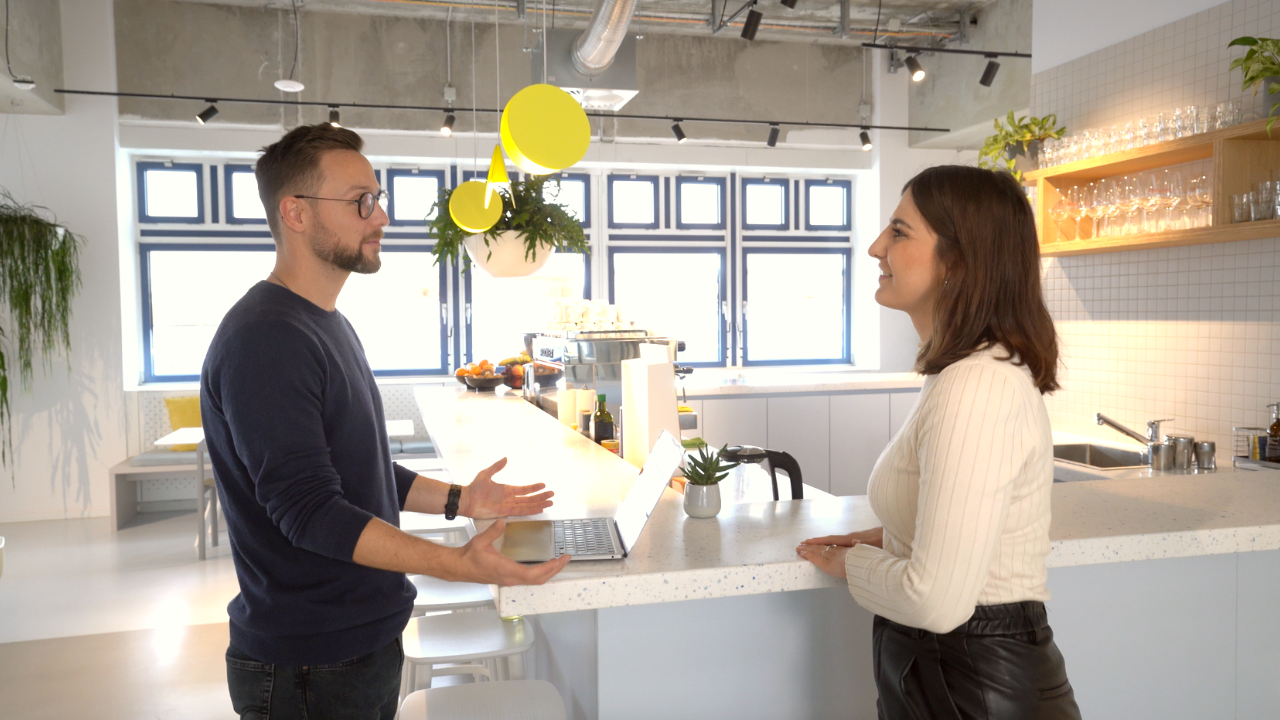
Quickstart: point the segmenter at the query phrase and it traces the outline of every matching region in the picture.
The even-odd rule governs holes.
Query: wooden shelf
[[[1231,196],[1251,190],[1256,182],[1271,179],[1273,173],[1280,170],[1280,131],[1270,138],[1266,131],[1266,118],[1228,128],[1026,173],[1023,181],[1036,187],[1036,209],[1042,256],[1061,256],[1280,237],[1280,220],[1231,224]],[[1149,234],[1068,241],[1061,239],[1058,226],[1049,216],[1049,211],[1071,186],[1210,158],[1213,162],[1214,227]]]
[[[1189,229],[1146,234],[1068,241],[1059,241],[1041,245],[1041,255],[1045,257],[1065,256],[1123,251],[1139,249],[1173,247],[1280,237],[1280,220],[1268,220],[1259,222],[1241,223],[1224,226]]]

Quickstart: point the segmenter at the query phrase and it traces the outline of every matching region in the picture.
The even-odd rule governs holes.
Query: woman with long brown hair
[[[944,166],[926,169],[908,182],[890,223],[869,250],[882,269],[876,301],[908,313],[921,340],[916,369],[927,377],[916,406],[879,459],[869,480],[868,499],[883,528],[805,540],[796,551],[829,575],[846,578],[855,601],[875,614],[872,646],[881,719],[1079,720],[1080,714],[1045,611],[1053,459],[1051,430],[1042,395],[1057,390],[1058,339],[1041,293],[1038,243],[1031,209],[1020,187],[1010,175],[970,167]]]

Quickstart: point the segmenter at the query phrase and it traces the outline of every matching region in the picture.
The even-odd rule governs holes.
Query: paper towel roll
[[[567,426],[571,426],[577,422],[577,400],[579,395],[578,391],[569,389],[557,390],[556,398],[557,402],[557,416],[558,420]]]

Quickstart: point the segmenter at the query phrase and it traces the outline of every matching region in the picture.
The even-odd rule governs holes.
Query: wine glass
[[[1180,171],[1167,169],[1163,173],[1162,185],[1164,190],[1161,194],[1161,204],[1165,209],[1165,230],[1173,229],[1175,225],[1174,212],[1177,207],[1185,202],[1185,188]]]
[[[1158,223],[1156,219],[1156,212],[1160,207],[1160,178],[1155,172],[1150,171],[1142,173],[1140,183],[1142,188],[1144,216],[1142,233],[1156,232],[1158,228]]]
[[[1064,225],[1064,221],[1070,217],[1070,213],[1066,198],[1061,198],[1050,209],[1049,214],[1057,226],[1061,240],[1065,241],[1073,239],[1067,229]]]
[[[1193,228],[1200,227],[1201,219],[1201,210],[1204,206],[1199,196],[1199,186],[1202,180],[1199,176],[1188,180],[1185,195],[1185,199],[1188,205],[1188,210],[1185,217],[1187,228]]]
[[[1121,234],[1117,231],[1116,220],[1121,212],[1119,188],[1115,179],[1102,180],[1099,188],[1101,213],[1104,219],[1103,236],[1111,236]]]
[[[1204,175],[1199,178],[1197,185],[1197,195],[1200,201],[1206,210],[1204,221],[1204,226],[1208,227],[1213,224],[1213,213],[1212,209],[1214,196],[1212,178],[1210,175]]]
[[[1133,234],[1137,232],[1134,222],[1134,214],[1139,207],[1143,197],[1142,191],[1136,178],[1129,176],[1123,176],[1118,182],[1119,203],[1125,214],[1125,219],[1122,229],[1122,234]]]

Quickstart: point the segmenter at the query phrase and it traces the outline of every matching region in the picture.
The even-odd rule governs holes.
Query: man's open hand
[[[506,466],[507,459],[503,458],[476,475],[472,483],[464,487],[459,502],[459,515],[476,519],[488,519],[539,514],[552,505],[553,491],[542,492],[546,486],[542,483],[524,486],[506,485],[495,482],[492,477]]]
[[[493,545],[505,530],[505,520],[498,520],[483,532],[476,535],[465,545],[457,549],[460,553],[456,570],[458,577],[449,579],[504,586],[519,585],[541,585],[562,570],[571,558],[566,554],[548,562],[535,565],[520,564],[501,554]]]

